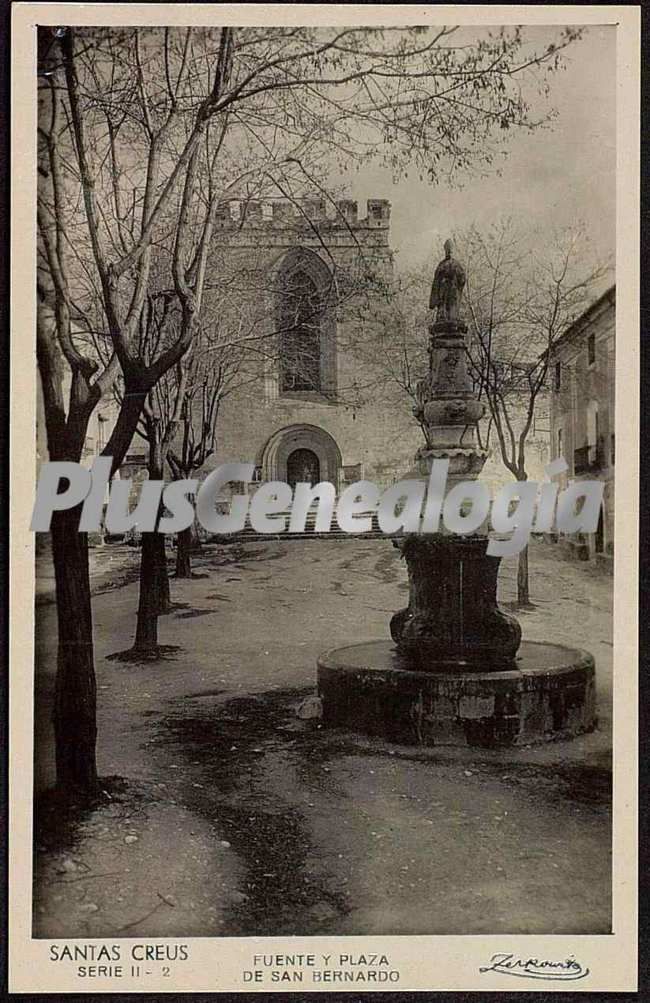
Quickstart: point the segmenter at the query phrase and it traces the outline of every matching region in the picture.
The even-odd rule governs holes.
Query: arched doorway
[[[320,481],[329,481],[338,489],[342,460],[341,454],[336,442],[325,429],[310,424],[297,424],[281,428],[273,434],[258,455],[257,463],[262,481],[273,481],[278,480],[293,485],[298,482],[310,481],[314,484]]]
[[[319,483],[320,479],[320,462],[318,456],[311,449],[303,448],[299,448],[290,453],[287,460],[287,482],[293,489],[297,483],[308,483],[312,485]]]

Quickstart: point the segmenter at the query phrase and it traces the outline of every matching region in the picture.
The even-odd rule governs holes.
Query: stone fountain
[[[488,531],[463,536],[444,532],[401,534],[392,538],[408,565],[409,605],[393,615],[390,625],[392,640],[376,640],[331,650],[318,659],[318,687],[325,725],[344,727],[407,744],[500,747],[580,734],[595,727],[594,661],[590,653],[556,644],[522,641],[520,623],[497,606],[497,580],[500,558],[488,555]],[[437,314],[429,329],[429,374],[418,386],[416,416],[426,432],[426,445],[417,451],[411,477],[429,479],[434,460],[448,460],[448,484],[477,479],[487,456],[478,444],[477,425],[485,410],[473,390],[467,364],[466,327],[460,316],[465,273],[447,240],[444,258],[435,270],[429,306]]]

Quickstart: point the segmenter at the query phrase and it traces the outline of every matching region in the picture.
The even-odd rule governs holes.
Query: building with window
[[[565,331],[552,348],[549,371],[551,375],[550,440],[552,458],[563,457],[569,466],[563,480],[597,478],[605,481],[604,501],[597,531],[586,538],[571,539],[570,544],[583,557],[613,554],[614,539],[615,405],[615,285],[598,299]]]
[[[389,484],[411,469],[414,452],[424,441],[405,398],[402,407],[387,406],[385,395],[375,389],[386,379],[380,362],[371,358],[372,333],[384,327],[393,276],[393,254],[390,244],[390,202],[369,198],[363,218],[353,200],[340,200],[335,204],[315,198],[296,205],[282,201],[229,205],[218,217],[211,267],[238,290],[222,308],[222,322],[234,331],[251,331],[250,352],[244,347],[241,386],[227,395],[219,409],[217,449],[204,470],[229,461],[254,462],[256,481],[331,481],[338,490],[362,478]]]

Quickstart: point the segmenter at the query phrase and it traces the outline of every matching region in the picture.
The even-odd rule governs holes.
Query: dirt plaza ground
[[[54,780],[50,717],[56,659],[56,616],[48,558],[39,562],[37,595],[36,754],[37,809],[34,935],[60,937],[358,934],[588,933],[610,930],[612,578],[590,566],[564,560],[554,547],[533,543],[530,560],[532,610],[518,613],[525,637],[587,648],[596,658],[599,724],[595,732],[572,741],[501,751],[393,746],[298,718],[295,710],[314,689],[316,657],[329,647],[388,636],[389,615],[406,603],[406,568],[388,540],[251,541],[206,548],[195,563],[196,578],[172,583],[173,612],[160,620],[160,643],[177,646],[164,661],[135,665],[107,659],[132,643],[137,601],[137,550],[107,547],[92,553],[99,716],[98,766],[109,794],[93,809],[64,808],[48,791]],[[516,558],[502,561],[498,596],[506,607],[514,598]]]

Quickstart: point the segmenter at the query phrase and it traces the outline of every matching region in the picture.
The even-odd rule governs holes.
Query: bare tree
[[[189,276],[192,227],[190,204],[209,123],[227,82],[230,63],[230,35],[223,33],[210,89],[190,118],[186,141],[168,177],[164,178],[163,157],[165,140],[179,127],[180,106],[191,64],[185,42],[174,83],[168,75],[166,99],[152,107],[139,33],[135,33],[128,74],[112,53],[113,39],[103,51],[101,37],[79,50],[73,29],[57,29],[55,44],[43,37],[43,96],[48,109],[42,114],[39,203],[39,231],[46,268],[41,269],[38,352],[50,457],[79,461],[91,412],[121,370],[124,387],[123,404],[105,452],[116,471],[125,456],[149,390],[166,371],[180,360],[190,345],[200,304],[214,216],[212,206],[202,220],[193,276]],[[78,532],[78,512],[64,512],[52,520],[52,531],[59,623],[59,648],[54,719],[58,782],[87,789],[95,787],[96,697],[86,536]],[[139,335],[150,279],[154,238],[177,183],[182,181],[182,192],[174,222],[173,281],[183,312],[176,340],[147,365],[141,356]],[[65,196],[72,178],[83,201],[83,216],[111,346],[110,360],[101,370],[97,359],[82,353],[74,338],[71,310],[75,270],[68,265],[73,239],[68,226],[72,214]],[[145,147],[140,146],[145,182],[137,212],[134,200],[130,223],[121,197],[118,134],[133,132],[135,119]],[[108,223],[98,191],[101,172],[98,135],[103,137],[109,159],[114,200],[113,229]],[[72,379],[67,414],[62,399],[61,354],[71,369]],[[108,90],[109,102],[97,98]],[[166,35],[166,54],[171,49]]]
[[[428,328],[431,318],[428,303],[431,281],[430,267],[406,270],[395,277],[393,282],[374,286],[369,293],[360,297],[344,350],[350,353],[359,363],[358,367],[364,374],[363,384],[358,386],[361,403],[378,402],[400,415],[411,414],[414,426],[418,426],[424,443],[429,445],[429,433],[423,418],[420,403],[420,387],[429,369],[428,346]]]
[[[236,344],[221,348],[216,333],[208,329],[194,351],[184,375],[185,383],[176,437],[167,452],[166,459],[174,480],[196,477],[217,448],[220,410],[224,401],[233,393],[256,379],[256,371],[249,366],[249,353]],[[192,577],[191,551],[200,543],[192,526],[177,535],[175,574],[177,579]]]
[[[585,310],[608,271],[608,266],[593,262],[583,228],[575,225],[556,232],[554,238],[542,240],[536,230],[516,225],[512,219],[503,219],[485,234],[473,228],[459,240],[467,269],[466,306],[470,329],[468,350],[471,371],[478,387],[479,396],[484,400],[503,464],[517,481],[528,480],[528,453],[535,416],[548,390],[548,373],[552,348],[570,324]],[[530,604],[528,548],[519,554],[517,578],[517,603],[522,607]]]
[[[517,28],[483,32],[478,41],[456,45],[454,27],[393,29],[288,27],[267,29],[225,27],[205,29],[130,29],[64,28],[40,31],[38,362],[42,383],[50,458],[80,461],[90,414],[121,372],[125,395],[106,450],[115,471],[121,465],[152,388],[187,352],[197,331],[219,197],[204,201],[196,194],[224,186],[233,163],[245,162],[251,150],[266,153],[269,172],[280,178],[299,175],[303,164],[338,157],[343,165],[375,155],[399,171],[414,168],[432,179],[491,163],[512,128],[534,129],[540,123],[526,102],[526,87],[546,89],[548,73],[561,65],[561,51],[580,35],[575,29],[560,30],[555,41],[535,50]],[[96,699],[87,541],[78,531],[78,512],[57,513],[52,523],[59,633],[55,726],[58,783],[90,791],[96,786]],[[175,338],[148,362],[143,361],[140,336],[157,248],[171,248],[169,286],[173,288],[181,312]],[[105,365],[77,334],[85,321],[110,348]],[[99,290],[100,315],[92,315],[84,298],[89,285]],[[71,375],[67,402],[63,392],[65,371]]]

